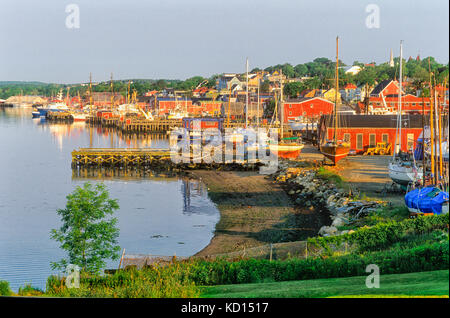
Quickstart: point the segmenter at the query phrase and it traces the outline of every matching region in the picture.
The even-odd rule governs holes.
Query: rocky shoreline
[[[307,162],[282,162],[279,166],[279,170],[272,176],[276,182],[281,184],[285,189],[295,204],[304,207],[317,210],[321,213],[326,214],[330,220],[330,224],[322,226],[317,234],[321,236],[328,236],[344,234],[350,232],[347,230],[340,231],[338,228],[352,223],[371,212],[375,211],[382,206],[380,202],[354,199],[350,191],[345,190],[332,181],[325,179],[318,175],[319,167]]]

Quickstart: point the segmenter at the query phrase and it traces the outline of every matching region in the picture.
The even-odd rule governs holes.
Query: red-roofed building
[[[356,85],[352,83],[349,83],[344,86],[344,90],[352,90],[357,89],[357,86]]]
[[[399,99],[398,95],[389,95],[384,97],[384,102],[382,97],[370,97],[369,104],[369,113],[376,114],[391,113],[395,113],[398,111]],[[402,113],[406,113],[415,114],[424,112],[428,113],[430,109],[430,97],[418,97],[411,94],[407,94],[402,96]],[[363,110],[365,105],[361,102],[359,102],[359,107]]]
[[[328,100],[318,97],[312,97],[310,98],[289,99],[283,103],[284,117],[284,122],[288,122],[289,119],[294,119],[298,117],[302,117],[317,118],[322,115],[331,114],[334,107],[334,103]]]

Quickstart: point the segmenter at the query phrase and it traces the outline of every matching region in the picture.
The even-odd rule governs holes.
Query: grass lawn
[[[449,270],[439,270],[441,271],[419,272],[415,273],[380,275],[380,288],[367,288],[365,284],[366,276],[342,278],[309,280],[267,283],[251,284],[221,285],[202,288],[202,293],[200,297],[211,298],[295,298],[306,297],[310,298],[317,297],[347,297],[351,296],[366,297],[370,297],[427,296],[449,296]]]

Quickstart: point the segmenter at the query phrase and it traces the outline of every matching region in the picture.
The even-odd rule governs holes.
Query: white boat
[[[117,109],[120,114],[133,113],[138,113],[141,111],[135,106],[137,105],[131,104],[120,104]]]
[[[422,167],[417,167],[413,161],[402,160],[400,159],[395,159],[390,162],[388,167],[389,171],[389,176],[395,183],[406,186],[410,183],[414,183],[420,180],[422,180],[423,176],[423,171]]]
[[[185,117],[189,117],[189,114],[187,112],[179,111],[170,111],[168,115],[168,119],[181,119]]]
[[[73,112],[72,114],[71,112],[72,118],[73,116],[74,121],[86,121],[87,115],[85,113],[77,112]]]
[[[444,161],[449,161],[449,150],[447,141],[445,141],[441,143],[442,151],[442,157]],[[437,145],[434,145],[434,154],[436,154],[439,159],[440,153],[440,148],[439,144],[435,144]],[[431,157],[431,145],[426,151],[426,153],[428,157]]]
[[[401,142],[402,118],[401,120],[402,112],[402,106],[401,102],[402,98],[402,51],[402,41],[400,44],[400,64],[399,87],[399,104],[397,112],[397,117],[396,140],[393,152],[393,156],[388,166],[389,174],[390,178],[396,183],[403,186],[422,180],[423,176],[423,169],[417,165],[413,156],[412,160],[401,154]],[[399,141],[397,144],[397,140]]]

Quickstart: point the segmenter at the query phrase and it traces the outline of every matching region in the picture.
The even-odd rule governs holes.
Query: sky
[[[354,61],[382,63],[388,61],[391,48],[395,56],[399,56],[399,44],[402,39],[404,58],[434,56],[439,63],[447,64],[449,60],[449,0],[312,0],[108,0],[0,0],[0,81],[36,81],[58,83],[74,83],[87,82],[91,71],[94,81],[109,80],[112,72],[115,79],[145,78],[152,79],[184,79],[198,75],[206,77],[222,73],[245,73],[245,61],[249,58],[249,69],[287,63],[294,65],[311,61],[318,57],[336,58],[336,36],[339,36],[339,58],[350,66]],[[79,28],[74,27],[73,11],[66,12],[66,5],[75,4],[79,10]]]

